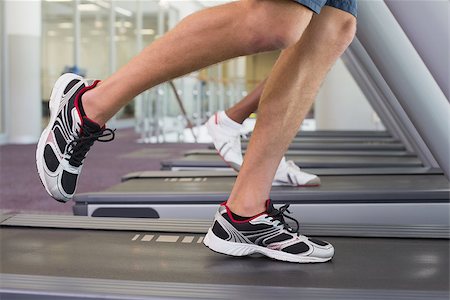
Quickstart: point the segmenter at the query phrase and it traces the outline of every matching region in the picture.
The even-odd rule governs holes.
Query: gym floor
[[[196,149],[207,148],[207,144],[140,144],[135,142],[139,137],[135,134],[133,129],[117,130],[115,140],[109,143],[95,143],[86,160],[78,187],[78,193],[98,191],[119,183],[122,176],[130,172],[149,170],[160,170],[160,161],[163,160],[182,156],[185,151]],[[49,197],[43,188],[38,177],[35,164],[35,153],[36,145],[8,145],[0,146],[0,210],[5,213],[11,212],[65,214],[72,215],[72,203],[62,204]]]

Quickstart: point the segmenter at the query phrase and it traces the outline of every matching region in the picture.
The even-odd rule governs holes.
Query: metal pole
[[[74,25],[74,45],[73,43],[74,50],[73,48],[74,54],[74,59],[73,59],[75,70],[79,70],[80,66],[80,57],[81,35],[81,14],[79,8],[80,0],[75,0],[74,3],[73,9],[74,9],[73,21]]]
[[[149,131],[148,122],[146,112],[148,111],[146,102],[149,97],[145,97],[145,93],[137,96],[135,100],[134,106],[135,128],[136,131],[140,132],[141,136],[141,143],[146,130]],[[136,0],[136,15],[135,19],[136,23],[136,53],[138,53],[142,50],[143,46],[142,30],[143,28],[143,17],[142,0]]]
[[[109,14],[109,64],[110,74],[114,73],[116,70],[116,44],[115,40],[116,36],[115,19],[116,19],[115,6],[115,1],[111,0],[111,4]]]
[[[162,140],[164,143],[165,128],[164,130],[165,124],[164,117],[166,116],[161,114],[166,110],[162,106],[166,104],[165,97],[164,89],[164,85],[158,85],[157,90],[156,106],[157,118],[157,127],[158,125],[157,132],[157,139],[159,143],[159,136],[162,135]],[[157,27],[158,39],[164,34],[165,30],[164,22],[165,20],[165,5],[168,5],[160,1],[158,8],[158,22]],[[161,119],[163,121],[161,125],[159,121]]]

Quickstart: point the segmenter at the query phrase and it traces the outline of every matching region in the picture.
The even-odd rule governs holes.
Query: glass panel
[[[119,69],[134,57],[138,53],[137,44],[137,22],[136,18],[137,12],[137,0],[126,0],[124,1],[114,1],[115,9],[115,38],[116,56],[115,60],[116,68]],[[116,116],[119,119],[126,119],[135,117],[134,116],[135,105],[133,100],[123,108]]]
[[[42,4],[42,26],[42,72],[42,98],[44,102],[43,109],[44,122],[46,125],[49,112],[47,103],[49,99],[53,85],[61,74],[70,71],[73,66],[73,50],[74,46],[73,23],[73,13],[74,5],[72,1],[67,1],[53,2],[43,1]]]
[[[4,82],[4,78],[5,78],[3,74],[4,70],[3,56],[4,50],[4,7],[3,9],[4,4],[2,0],[0,3],[0,133],[1,135],[4,131],[4,118],[3,114],[5,102],[4,95],[4,90],[3,86]]]
[[[80,68],[84,71],[87,78],[96,79],[104,79],[109,76],[110,71],[109,60],[109,11],[110,9],[109,2],[101,1],[80,1],[80,4],[78,8],[80,11],[81,24],[80,43]]]

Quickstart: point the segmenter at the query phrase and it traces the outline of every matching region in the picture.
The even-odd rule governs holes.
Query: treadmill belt
[[[416,291],[449,292],[449,241],[442,239],[399,239],[322,237],[335,245],[336,253],[332,262],[320,264],[296,264],[280,262],[258,257],[233,258],[212,252],[201,243],[204,234],[184,233],[80,230],[4,227],[0,228],[2,273],[86,278],[95,279],[113,279],[117,280],[206,284],[321,288]]]
[[[388,167],[421,167],[423,166],[420,160],[416,157],[411,157],[367,156],[334,156],[330,155],[326,156],[314,155],[307,156],[297,155],[289,155],[285,156],[287,160],[292,160],[298,165],[303,168],[358,168],[375,167],[379,168]],[[162,169],[189,167],[196,168],[202,167],[205,168],[229,168],[229,166],[221,159],[219,155],[201,154],[193,154],[177,159],[161,161]]]
[[[386,131],[380,131],[350,130],[318,130],[316,131],[299,131],[296,137],[304,137],[302,136],[309,137],[391,137],[390,133]]]
[[[405,149],[404,145],[400,143],[377,143],[375,142],[365,143],[316,143],[313,142],[309,143],[305,142],[295,143],[296,142],[289,144],[289,150],[322,150],[326,149],[341,150],[373,150],[388,151],[399,150],[404,151]],[[246,149],[248,144],[249,143],[241,143],[243,149]],[[212,144],[209,148],[215,148]]]
[[[325,199],[327,198],[347,195],[349,197],[360,194],[363,199],[370,199],[370,195],[386,195],[387,199],[391,198],[400,200],[402,194],[415,195],[412,199],[420,197],[448,199],[449,187],[449,181],[442,175],[367,175],[363,176],[321,176],[321,186],[317,187],[272,187],[272,194],[295,194],[297,199]],[[223,176],[225,177],[165,178],[142,178],[129,180],[104,190],[102,193],[107,194],[127,194],[131,196],[141,194],[156,194],[179,195],[200,194],[229,193],[234,185],[235,177]]]
[[[392,138],[380,137],[295,137],[292,141],[292,143],[322,143],[326,144],[341,143],[358,143],[381,144],[400,143],[397,139]],[[244,142],[249,140],[249,138],[241,138]]]

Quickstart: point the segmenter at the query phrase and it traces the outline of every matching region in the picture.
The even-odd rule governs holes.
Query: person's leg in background
[[[117,72],[103,82],[96,81],[91,85],[79,76],[64,75],[57,81],[51,95],[50,104],[51,118],[39,141],[36,154],[38,172],[46,190],[51,196],[60,201],[67,201],[72,198],[76,190],[77,181],[86,155],[93,143],[104,135],[102,126],[125,105],[141,92],[163,82],[224,60],[243,55],[289,47],[297,42],[312,18],[312,11],[306,7],[298,4],[291,0],[243,0],[203,10],[188,17],[168,33],[150,45]]]
[[[308,238],[298,233],[298,221],[296,231],[284,221],[283,214],[287,209],[287,205],[278,210],[274,208],[269,199],[271,184],[281,158],[298,129],[312,103],[327,72],[352,41],[356,30],[356,18],[347,12],[326,6],[319,15],[315,16],[298,43],[282,52],[268,79],[259,104],[257,122],[249,144],[245,158],[228,201],[222,204],[215,216],[215,220],[204,240],[205,244],[214,251],[230,255],[239,256],[260,253],[275,259],[301,263],[310,262],[322,262],[330,260],[334,254],[334,247],[326,242]]]
[[[225,113],[230,119],[237,123],[242,124],[252,113],[256,112],[259,104],[260,98],[264,89],[267,79],[267,78],[262,81],[245,97],[240,101],[231,107],[226,110]]]
[[[241,144],[241,132],[243,129],[243,123],[251,114],[257,110],[262,93],[267,79],[265,79],[258,84],[249,94],[236,104],[225,111],[221,111],[210,117],[206,124],[208,132],[218,153],[224,161],[236,171],[238,172],[243,162],[243,158]],[[292,161],[287,161],[284,156],[280,162],[275,175],[272,186],[293,186],[314,187],[320,185],[320,178],[316,175],[308,173],[304,171]]]

